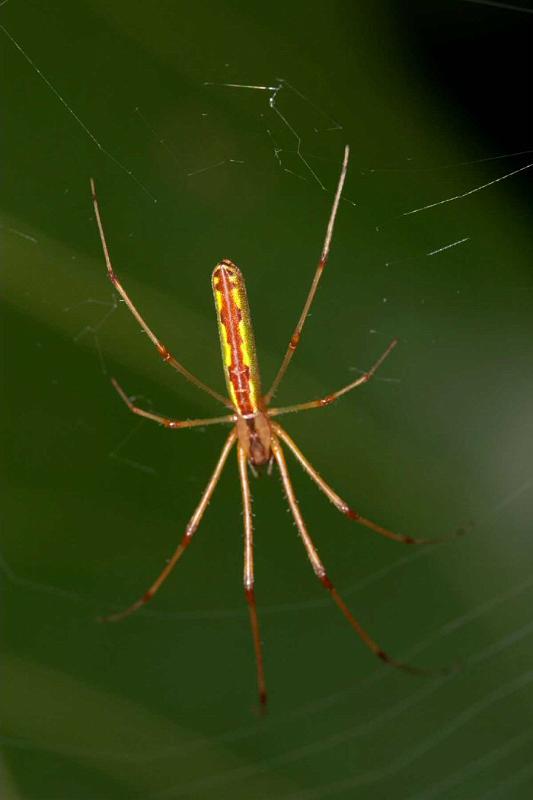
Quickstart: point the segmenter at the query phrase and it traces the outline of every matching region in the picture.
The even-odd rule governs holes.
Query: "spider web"
[[[94,3],[4,4],[0,9],[9,119],[5,132],[5,189],[1,225],[4,255],[5,407],[9,414],[0,571],[3,578],[4,636],[1,789],[7,800],[116,800],[120,798],[397,798],[403,800],[524,798],[533,785],[531,708],[533,700],[532,548],[532,291],[528,215],[524,197],[533,161],[525,98],[531,87],[519,46],[531,20],[528,8],[475,0],[431,6],[380,2],[369,8],[341,2],[321,8],[229,4],[180,10],[174,4]],[[246,275],[264,383],[272,379],[303,302],[320,249],[345,142],[351,145],[351,165],[328,267],[299,350],[279,393],[280,404],[322,396],[366,369],[395,335],[401,343],[372,384],[330,408],[287,419],[287,428],[322,475],[363,514],[399,532],[439,537],[473,520],[472,534],[455,542],[411,550],[381,539],[340,517],[288,459],[302,511],[335,585],[373,636],[394,656],[438,671],[421,680],[375,664],[311,574],[276,478],[253,480],[257,592],[271,707],[265,719],[256,715],[253,654],[242,584],[242,522],[235,464],[230,462],[192,547],[154,603],[122,625],[98,626],[95,616],[125,606],[143,591],[171,553],[214,465],[224,434],[216,429],[170,432],[131,418],[108,382],[115,375],[140,404],[175,417],[214,416],[217,405],[165,368],[107,284],[90,202],[88,177],[95,178],[115,269],[157,334],[203,380],[221,390],[222,381],[208,276],[217,259],[231,257]]]

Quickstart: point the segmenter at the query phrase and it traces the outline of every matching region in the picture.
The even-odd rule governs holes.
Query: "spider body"
[[[240,269],[228,259],[224,259],[215,268],[212,275],[212,285],[216,309],[222,359],[228,392],[237,416],[236,427],[239,445],[243,449],[250,464],[254,467],[260,467],[271,462],[271,429],[264,406],[253,330],[244,279]]]
[[[91,187],[94,209],[109,279],[163,360],[196,386],[226,407],[227,415],[205,419],[178,420],[159,415],[135,405],[114,378],[112,384],[131,412],[173,430],[228,423],[232,425],[214,470],[174,552],[148,590],[135,602],[123,611],[104,617],[101,621],[120,621],[143,606],[155,595],[187,548],[199,526],[232,449],[236,445],[239,476],[241,485],[244,527],[244,589],[249,611],[256,661],[257,681],[261,708],[266,706],[266,691],[261,640],[256,606],[253,552],[253,515],[248,470],[277,464],[288,504],[314,573],[360,639],[380,659],[395,667],[419,674],[428,672],[399,662],[387,654],[367,632],[345,604],[328,575],[306,526],[291,481],[282,445],[286,445],[307,474],[338,510],[348,518],[382,536],[406,544],[422,544],[430,541],[396,533],[364,517],[348,505],[326,482],[307,459],[286,431],[273,418],[289,413],[324,407],[370,380],[398,342],[394,338],[370,369],[348,384],[320,398],[288,406],[273,408],[271,402],[300,342],[302,331],[329,256],[333,230],[348,165],[349,150],[346,146],[341,171],[326,231],[323,247],[304,306],[272,385],[266,395],[262,392],[252,326],[243,276],[238,268],[228,259],[221,260],[213,271],[212,280],[225,378],[229,397],[225,397],[192,374],[159,339],[143,318],[124,288],[112,266],[93,181]]]

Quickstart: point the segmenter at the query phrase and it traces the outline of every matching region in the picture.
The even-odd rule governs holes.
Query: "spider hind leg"
[[[272,446],[273,453],[279,468],[283,485],[290,509],[315,574],[323,586],[327,590],[339,609],[362,641],[379,659],[392,666],[401,670],[418,675],[435,675],[436,671],[423,669],[398,661],[392,657],[370,636],[350,610],[335,588],[328,575],[309,534],[301,513],[299,507],[288,471],[283,451],[277,439],[273,437]],[[441,669],[436,673],[442,673]]]

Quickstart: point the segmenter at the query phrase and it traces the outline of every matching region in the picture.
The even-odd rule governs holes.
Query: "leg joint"
[[[157,348],[160,355],[163,361],[168,363],[172,358],[171,354],[165,346],[161,344],[158,344]]]
[[[299,332],[292,335],[289,346],[291,350],[295,350],[297,347],[300,341],[301,337],[301,333]]]
[[[247,602],[249,605],[253,605],[255,602],[255,593],[253,581],[247,580],[244,585],[244,589]]]
[[[324,587],[329,591],[335,590],[333,584],[324,570],[316,572],[317,576],[321,582]]]

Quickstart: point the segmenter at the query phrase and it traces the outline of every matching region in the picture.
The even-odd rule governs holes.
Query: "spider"
[[[271,407],[271,402],[287,370],[301,339],[302,331],[329,256],[335,221],[348,167],[349,149],[346,145],[341,170],[329,218],[322,250],[306,300],[278,371],[269,390],[263,395],[244,279],[238,267],[228,259],[221,260],[213,270],[212,279],[224,371],[229,399],[223,396],[192,374],[157,337],[136,308],[113,269],[97,200],[94,181],[90,181],[94,210],[109,279],[143,330],[155,346],[161,358],[197,387],[231,410],[227,415],[208,419],[177,420],[168,418],[136,406],[113,377],[112,384],[131,412],[173,430],[226,423],[233,424],[215,468],[179,544],[157,578],[139,599],[123,611],[103,617],[101,621],[120,621],[150,601],[170,574],[190,543],[199,526],[232,449],[236,445],[244,515],[244,590],[248,607],[254,648],[260,708],[265,709],[267,698],[262,646],[256,605],[254,572],[252,504],[248,468],[254,473],[277,464],[288,503],[314,573],[361,640],[379,659],[394,667],[419,674],[427,671],[396,660],[383,650],[351,612],[329,578],[301,514],[287,466],[282,443],[291,451],[304,470],[339,511],[352,520],[384,537],[407,544],[422,544],[441,540],[416,538],[396,533],[364,517],[346,503],[326,482],[308,460],[285,430],[274,418],[290,413],[328,406],[344,395],[369,381],[397,344],[394,338],[371,368],[355,380],[322,398],[283,407]]]

